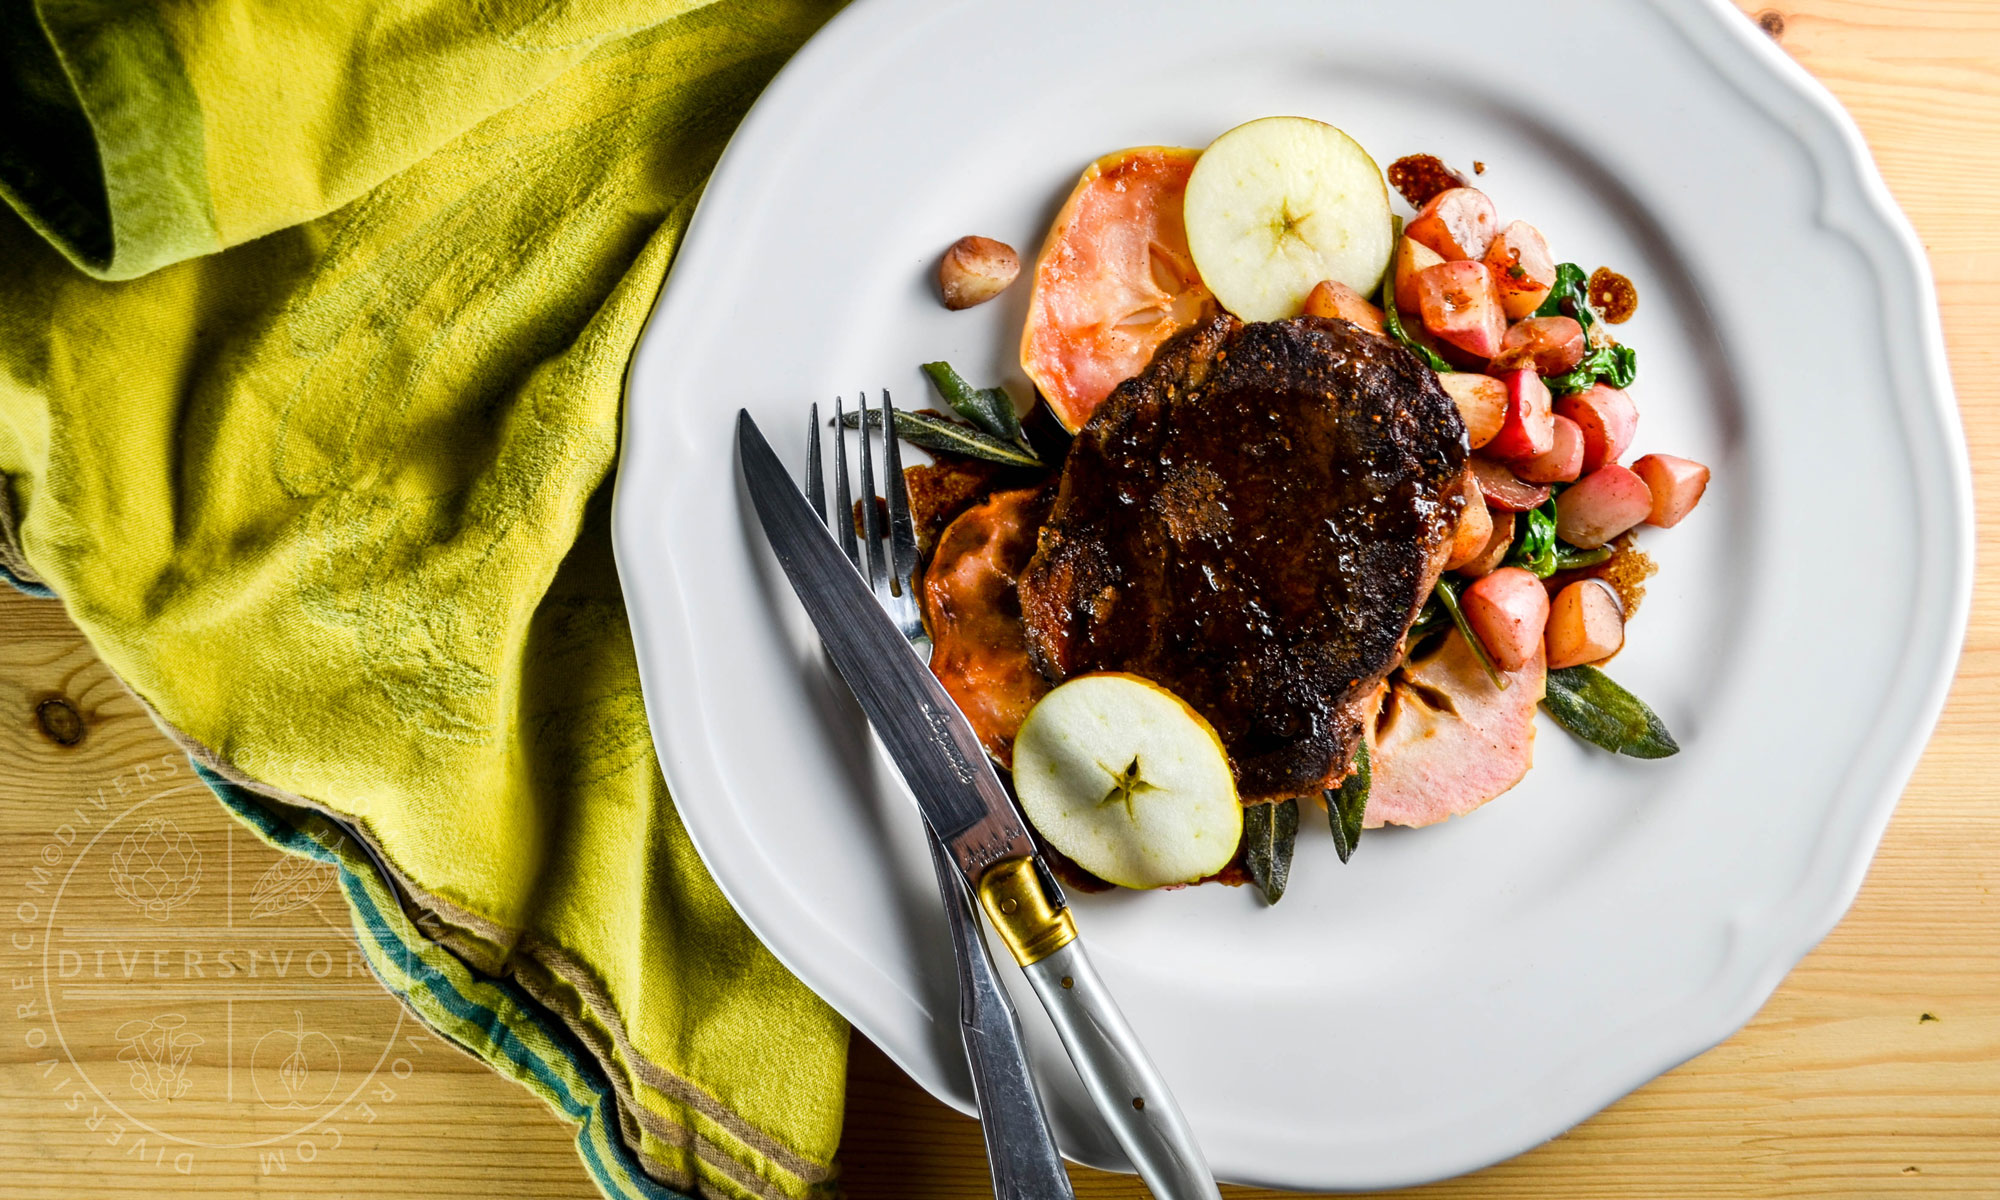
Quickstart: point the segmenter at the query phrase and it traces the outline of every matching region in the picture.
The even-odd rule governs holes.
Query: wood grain
[[[1982,539],[1979,585],[1965,656],[1940,728],[1898,810],[1855,908],[1741,1033],[1540,1148],[1471,1176],[1404,1194],[1443,1198],[2000,1196],[2000,610],[2000,229],[2000,5],[1990,0],[1812,0],[1774,10],[1747,5],[1854,113],[1932,258],[1975,471]],[[112,929],[136,946],[209,925],[243,939],[233,915],[210,910],[253,900],[276,857],[231,828],[219,806],[192,804],[186,778],[164,775],[168,745],[104,670],[55,604],[0,594],[0,927],[0,994],[0,1196],[593,1196],[562,1123],[512,1085],[437,1043],[417,1046],[386,993],[330,981],[260,1002],[266,1026],[365,1031],[350,1048],[344,1079],[363,1071],[367,1037],[393,1049],[369,1084],[393,1085],[393,1100],[331,1110],[343,1144],[289,1133],[315,1110],[275,1107],[258,1097],[204,1098],[230,1079],[275,1087],[271,1062],[207,1065],[201,1054],[248,1036],[212,1034],[190,1060],[187,1095],[148,1103],[114,1140],[116,1117],[65,1108],[67,1058],[28,1041],[48,1020],[35,1006],[53,972],[61,1004],[79,1009],[77,1069],[113,1081],[134,1067],[117,1059],[121,1023],[155,1021],[168,995],[193,1024],[243,981],[167,993],[156,979],[93,989],[60,950]],[[920,1092],[875,1049],[856,1038],[843,1157],[848,1192],[857,1198],[989,1195],[978,1128]],[[147,924],[101,872],[82,869],[62,894],[62,921],[51,923],[33,874],[57,830],[100,795],[99,822],[130,810],[88,856],[58,848],[59,860],[103,864],[113,841],[168,810],[202,855],[201,890],[166,922]],[[177,1171],[184,1143],[136,1142],[146,1121],[195,1141],[238,1142],[270,1135],[289,1155],[279,1168],[261,1151],[210,1151]],[[325,898],[283,915],[297,946],[326,948]],[[1075,1169],[1079,1195],[1095,1200],[1144,1195],[1134,1180]],[[61,707],[36,711],[53,698],[73,708],[84,736],[71,746]],[[47,943],[18,946],[52,929],[66,941],[46,968]],[[325,1078],[317,1061],[295,1078]]]

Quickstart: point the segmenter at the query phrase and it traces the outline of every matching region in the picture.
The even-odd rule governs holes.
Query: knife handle
[[[984,908],[1036,991],[1089,1095],[1120,1146],[1157,1200],[1220,1200],[1219,1191],[1184,1115],[1085,952],[1069,910],[1053,906],[1030,859],[1016,859],[995,865],[980,879],[979,894]]]
[[[1000,981],[958,870],[927,830],[926,836],[950,927],[959,982],[961,1032],[968,1059],[996,1200],[1073,1200],[1073,1190],[1056,1145],[1030,1069],[1015,1011]]]
[[[1051,954],[1023,967],[1097,1108],[1150,1191],[1159,1200],[1219,1200],[1219,1192],[1192,1131],[1170,1091],[1095,970],[1080,940],[1073,940]]]

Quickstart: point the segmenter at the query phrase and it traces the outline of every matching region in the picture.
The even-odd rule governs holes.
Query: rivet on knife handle
[[[1045,889],[1032,859],[1024,857],[1003,861],[988,869],[980,878],[978,889],[981,903],[1006,946],[1021,966],[1032,965],[1075,940],[1078,931],[1067,907],[1056,907]]]

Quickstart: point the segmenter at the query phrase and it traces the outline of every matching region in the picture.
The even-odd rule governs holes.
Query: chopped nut
[[[946,251],[939,265],[938,278],[945,306],[953,310],[961,310],[990,300],[1013,282],[1021,270],[1018,255],[1012,247],[993,239],[977,236],[967,236],[958,240]]]

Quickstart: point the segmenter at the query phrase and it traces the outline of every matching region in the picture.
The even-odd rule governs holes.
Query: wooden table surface
[[[321,878],[297,871],[233,827],[53,603],[0,594],[0,925],[0,1197],[99,1195],[534,1197],[594,1197],[563,1124],[524,1092],[418,1031],[345,954],[344,916]],[[1853,111],[1931,254],[1978,485],[1982,559],[1969,639],[1951,699],[1853,910],[1741,1033],[1553,1141],[1508,1162],[1409,1195],[1483,1198],[2000,1196],[2000,611],[2000,488],[2000,3],[1995,0],[1807,0],[1780,10],[1748,10]],[[843,1176],[853,1197],[975,1197],[989,1194],[977,1125],[930,1099],[857,1036],[847,1114]],[[197,854],[201,870],[169,922],[134,921],[131,896],[149,887],[143,868],[164,861],[184,881]],[[186,1047],[221,1037],[232,1055],[224,1088],[192,1087]],[[1134,1180],[1075,1169],[1083,1197],[1142,1197]],[[150,1097],[107,1112],[80,1080],[128,1082]],[[328,1088],[360,1085],[338,1124],[313,1123]],[[195,954],[201,981],[175,992],[157,980],[187,976],[185,955]],[[40,1005],[45,980],[60,998],[59,1014]],[[109,815],[123,815],[112,836],[90,841]]]

